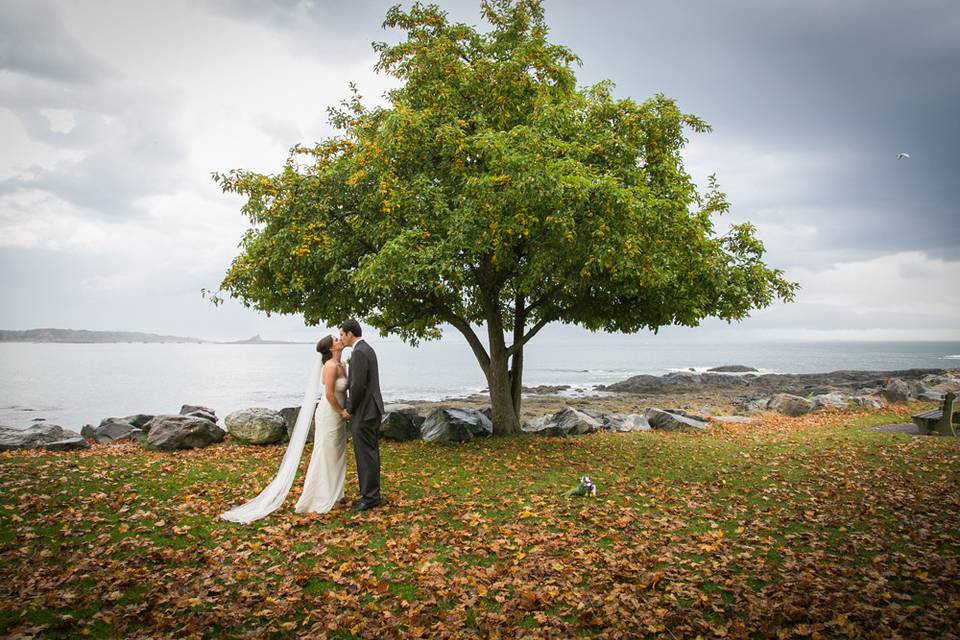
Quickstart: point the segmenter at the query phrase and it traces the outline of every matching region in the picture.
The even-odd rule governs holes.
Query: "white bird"
[[[902,152],[898,154],[897,158],[898,160],[903,159],[909,159],[912,157],[908,154]]]

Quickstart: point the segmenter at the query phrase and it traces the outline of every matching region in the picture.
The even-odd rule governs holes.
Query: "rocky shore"
[[[559,395],[568,388],[561,385],[525,388],[522,417],[524,431],[542,436],[577,435],[598,431],[625,431],[707,429],[711,423],[751,421],[751,413],[774,412],[793,417],[817,411],[851,408],[874,408],[911,401],[939,402],[947,392],[960,392],[960,369],[914,369],[899,371],[840,371],[816,374],[762,374],[744,365],[731,365],[704,372],[676,372],[661,376],[640,375],[597,389],[598,395],[574,398]],[[97,425],[85,425],[79,432],[40,420],[25,428],[0,426],[0,451],[38,448],[61,451],[131,440],[155,450],[166,451],[203,447],[223,441],[227,435],[238,442],[254,445],[280,444],[287,441],[297,420],[299,407],[279,409],[255,408],[232,412],[221,423],[214,409],[199,405],[183,405],[178,413],[158,416],[142,414],[105,418]],[[411,402],[391,404],[381,426],[381,437],[399,441],[421,439],[428,442],[456,442],[492,435],[488,396],[482,394],[439,402]]]
[[[784,402],[782,397],[770,408],[769,401],[776,396],[793,396],[808,401],[798,403],[812,412],[826,407],[839,408],[850,406],[878,407],[887,404],[920,400],[941,401],[944,392],[960,390],[960,369],[915,369],[895,371],[862,371],[846,370],[823,373],[799,374],[763,374],[743,365],[728,365],[703,372],[687,371],[670,373],[662,376],[638,375],[614,384],[594,387],[599,395],[574,398],[559,395],[564,389],[559,387],[526,388],[521,418],[531,419],[566,406],[603,412],[638,413],[650,407],[671,407],[707,415],[744,414],[776,409]],[[435,402],[409,401],[423,412],[438,407],[458,406],[481,409],[490,402],[484,393],[466,397]]]

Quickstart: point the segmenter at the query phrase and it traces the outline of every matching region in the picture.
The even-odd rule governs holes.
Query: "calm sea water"
[[[4,344],[0,344],[0,425],[25,426],[38,417],[75,429],[106,417],[136,413],[176,413],[183,403],[204,405],[214,408],[220,416],[241,408],[260,406],[278,409],[299,404],[315,355],[311,345],[124,344]],[[629,337],[606,336],[601,340],[565,341],[533,340],[525,352],[525,385],[566,384],[574,387],[570,394],[589,393],[594,385],[615,382],[640,373],[659,374],[687,368],[702,369],[725,364],[746,364],[768,372],[818,372],[846,369],[889,370],[911,368],[960,368],[960,342],[868,343],[836,343],[673,344]],[[373,338],[369,341],[378,352],[383,392],[387,401],[460,397],[483,390],[486,384],[479,367],[465,343],[454,338],[426,344],[414,349],[400,342]]]

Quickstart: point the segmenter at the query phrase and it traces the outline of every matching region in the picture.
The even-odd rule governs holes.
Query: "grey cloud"
[[[960,124],[954,114],[960,102],[960,12],[955,2],[828,2],[819,0],[799,3],[747,1],[716,3],[705,0],[677,3],[661,0],[632,3],[599,0],[593,3],[559,2],[546,4],[552,39],[570,46],[585,61],[579,77],[584,82],[613,78],[620,94],[642,99],[659,90],[677,99],[681,106],[712,123],[718,135],[764,149],[790,149],[794,154],[815,156],[834,149],[855,166],[827,166],[826,172],[800,171],[790,185],[798,192],[762,203],[733,203],[736,215],[763,222],[762,208],[805,212],[804,222],[821,228],[826,246],[869,249],[877,253],[919,248],[941,255],[956,255],[960,240],[957,203],[960,199]],[[715,166],[722,187],[730,168]],[[911,161],[896,161],[899,151],[911,152]]]
[[[58,13],[50,3],[39,0],[13,0],[0,4],[0,68],[56,81],[91,83],[111,74],[109,67],[86,52],[80,44],[66,32]]]
[[[172,124],[178,106],[171,97],[150,94],[117,81],[114,72],[88,54],[66,31],[55,8],[45,2],[13,2],[0,5],[0,66],[19,73],[5,77],[0,85],[0,108],[6,108],[18,118],[30,138],[58,149],[81,152],[82,159],[49,167],[20,167],[18,174],[0,182],[0,194],[32,189],[44,191],[80,207],[108,216],[129,215],[135,211],[134,199],[174,188],[181,177],[178,165],[187,152]],[[56,131],[44,111],[57,108],[70,113],[75,123],[69,131]]]
[[[347,5],[327,2],[306,0],[282,0],[275,2],[256,0],[207,0],[206,7],[212,13],[252,22],[283,31],[290,40],[289,45],[306,54],[330,58],[353,59],[371,53],[371,42],[388,39],[379,28],[391,3],[383,2],[352,2]]]
[[[82,159],[49,167],[21,167],[18,175],[0,181],[0,192],[9,193],[24,190],[43,190],[76,205],[103,215],[128,215],[135,211],[133,201],[141,196],[167,191],[177,186],[181,177],[179,165],[188,152],[172,124],[180,106],[171,98],[109,82],[94,86],[78,83],[53,83],[21,78],[0,85],[0,107],[6,107],[17,117],[31,139],[61,149],[82,152]],[[49,109],[63,109],[73,115],[74,125],[68,132],[55,131],[44,112]]]
[[[171,114],[175,113],[177,106],[164,99],[146,95],[131,95],[121,91],[74,110],[77,124],[67,135],[51,132],[39,110],[53,106],[41,100],[30,106],[15,107],[13,111],[25,126],[31,138],[50,143],[58,137],[71,144],[62,144],[84,152],[82,159],[50,168],[27,167],[24,173],[0,182],[0,191],[43,190],[71,203],[107,216],[125,216],[135,212],[134,202],[137,198],[174,189],[183,178],[179,162],[186,157],[187,149],[171,125]]]

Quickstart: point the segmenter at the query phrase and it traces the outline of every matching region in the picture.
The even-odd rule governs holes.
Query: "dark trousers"
[[[356,420],[351,422],[352,437],[356,463],[361,498],[376,501],[380,501],[380,462],[378,442],[379,418],[375,418],[371,420]]]

